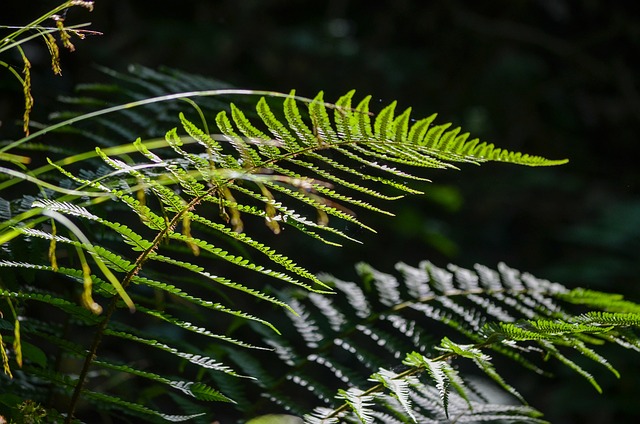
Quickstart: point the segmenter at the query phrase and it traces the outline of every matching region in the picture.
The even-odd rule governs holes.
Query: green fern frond
[[[601,355],[596,352],[592,349],[586,346],[585,342],[578,340],[569,340],[569,344],[572,348],[577,350],[586,357],[595,362],[607,368],[616,378],[620,378],[620,373],[614,368],[612,364]]]
[[[264,254],[270,260],[283,267],[289,271],[313,282],[318,285],[323,286],[323,283],[314,275],[309,271],[304,268],[299,266],[286,256],[275,251],[264,244],[254,240],[245,233],[239,233],[231,230],[227,227],[219,223],[214,222],[194,213],[189,213],[189,218],[193,221],[218,231],[228,237],[245,244]]]
[[[575,335],[579,333],[604,333],[609,331],[614,327],[606,327],[566,322],[561,322],[546,320],[538,320],[534,321],[526,321],[514,323],[500,323],[500,330],[511,340],[521,341],[549,339],[553,337],[562,338],[563,335]]]
[[[218,276],[213,275],[205,271],[203,267],[191,264],[183,261],[179,261],[165,256],[154,253],[150,255],[150,259],[169,264],[175,265],[183,269],[188,270],[206,279],[253,296],[261,300],[265,300],[290,311],[294,312],[288,304],[272,296],[270,296],[258,290],[247,287],[243,285]],[[303,287],[311,289],[309,286],[302,285]]]
[[[490,357],[482,352],[481,350],[471,345],[461,345],[453,342],[445,337],[437,349],[446,352],[451,353],[457,356],[470,359],[490,378],[506,391],[514,396],[524,404],[527,403],[517,390],[510,385],[506,383],[490,362]]]
[[[580,316],[579,321],[584,324],[596,326],[640,326],[640,313],[617,313],[597,311],[590,311]],[[632,306],[636,306],[632,302],[628,302]],[[621,299],[616,296],[616,300]]]
[[[233,401],[207,385],[190,381],[172,380],[154,373],[144,371],[124,365],[112,363],[100,360],[95,360],[93,364],[99,367],[125,373],[147,379],[148,380],[168,386],[198,400],[225,402],[233,402]]]
[[[97,319],[95,315],[91,313],[86,309],[79,306],[77,304],[66,299],[49,293],[31,292],[14,292],[0,288],[0,297],[5,297],[11,299],[18,299],[26,301],[34,301],[53,306],[71,315],[88,323],[97,324]],[[31,268],[38,269],[39,265],[3,261],[0,264],[6,267],[12,267]]]
[[[168,353],[176,356],[202,368],[223,372],[228,374],[237,375],[230,367],[212,358],[197,354],[187,352],[183,352],[173,347],[159,341],[138,336],[127,332],[115,330],[106,329],[104,334],[109,336],[118,337],[124,340],[136,342]]]
[[[124,412],[129,415],[134,415],[144,419],[159,418],[165,421],[174,422],[184,422],[203,415],[203,413],[188,415],[177,415],[165,414],[138,403],[127,401],[115,396],[108,395],[104,393],[86,390],[82,393],[88,400],[93,401],[101,405]]]
[[[230,343],[244,348],[253,349],[268,349],[263,347],[253,345],[249,343],[234,339],[228,336],[215,333],[205,327],[201,327],[189,322],[175,318],[166,313],[160,311],[139,306],[137,309],[141,312],[159,319],[179,328],[204,336]],[[239,315],[240,318],[252,320],[254,318],[249,315]]]
[[[640,307],[638,304],[625,300],[623,296],[619,294],[606,293],[582,288],[578,288],[570,291],[561,297],[565,301],[573,304],[586,306],[591,308],[600,309],[607,312],[619,312],[632,313],[636,314],[640,313]]]

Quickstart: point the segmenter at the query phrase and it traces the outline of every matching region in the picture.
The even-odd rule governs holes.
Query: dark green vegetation
[[[37,120],[28,137],[15,136],[4,144],[2,194],[2,333],[3,340],[2,413],[17,422],[63,420],[68,410],[84,421],[182,420],[227,422],[285,410],[317,423],[338,420],[373,422],[453,422],[472,421],[543,422],[544,403],[535,394],[559,384],[568,391],[588,387],[576,372],[598,390],[615,382],[598,368],[624,379],[615,383],[623,387],[633,374],[613,358],[624,348],[638,351],[639,306],[618,295],[583,289],[612,276],[623,276],[634,254],[609,255],[604,248],[588,266],[571,267],[572,256],[545,259],[529,223],[541,220],[540,215],[511,217],[519,209],[545,212],[546,197],[582,186],[557,168],[541,168],[519,175],[498,166],[476,170],[473,165],[493,160],[540,167],[564,163],[497,149],[431,116],[426,118],[396,105],[349,92],[334,103],[277,93],[239,90],[185,72],[134,67],[126,75],[110,72],[104,84],[82,86],[55,109],[54,123],[39,132]],[[633,202],[608,211],[595,225],[570,228],[565,237],[620,249],[637,243],[633,230],[616,230],[618,209],[634,217]],[[468,209],[475,215],[459,223],[443,224],[418,212],[421,191],[449,211],[460,207],[460,189],[424,180],[449,181],[455,168],[461,168],[459,186],[470,188]],[[469,264],[496,255],[520,266],[547,260],[566,287],[503,266],[489,267]],[[482,133],[493,119],[477,111],[462,119],[473,133]],[[533,254],[508,252],[513,233],[520,234]],[[563,150],[580,158],[581,150],[539,142],[538,151]],[[464,23],[480,25],[483,21],[463,7],[455,10]],[[527,79],[536,67],[533,59],[515,75]],[[375,265],[357,264],[357,276],[343,268],[357,263],[358,256]],[[439,267],[443,256],[466,267]],[[15,72],[28,95],[28,73]],[[330,90],[342,90],[344,81],[327,81]],[[318,40],[300,35],[291,39],[312,44]],[[506,179],[487,184],[480,174]],[[491,207],[502,195],[512,203]],[[487,245],[474,253],[473,243]],[[417,265],[416,258],[435,257]],[[564,378],[551,381],[550,371]],[[435,217],[445,215],[431,205]],[[454,89],[441,95],[456,97]]]

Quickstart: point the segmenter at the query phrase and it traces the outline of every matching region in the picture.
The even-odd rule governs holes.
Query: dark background
[[[41,42],[25,46],[31,59],[36,104],[32,119],[41,123],[57,108],[56,96],[73,93],[75,84],[108,80],[96,65],[123,71],[131,64],[172,67],[226,81],[239,87],[287,91],[293,88],[308,97],[323,89],[329,102],[354,87],[361,96],[371,93],[381,106],[398,99],[400,108],[412,106],[416,118],[438,111],[440,122],[453,122],[476,136],[506,148],[553,158],[570,158],[570,163],[559,168],[529,169],[506,165],[464,166],[461,172],[432,171],[426,196],[408,198],[387,207],[398,215],[395,219],[361,216],[379,230],[378,235],[361,235],[367,244],[337,250],[314,246],[303,262],[315,271],[330,272],[344,279],[353,277],[352,265],[363,259],[388,272],[398,260],[413,264],[427,258],[441,265],[451,262],[468,267],[477,262],[494,267],[498,261],[566,285],[620,292],[640,302],[640,177],[636,162],[640,156],[640,95],[638,59],[640,55],[640,15],[634,1],[503,0],[499,1],[329,1],[325,2],[254,0],[155,2],[97,0],[93,14],[77,7],[67,15],[67,24],[92,21],[91,29],[105,33],[76,43],[77,52],[62,54],[63,76],[51,76],[47,51]],[[602,397],[578,376],[560,369],[555,379],[539,380],[514,374],[507,379],[554,423],[627,423],[640,416],[640,362],[633,354],[612,352],[612,362],[624,376],[618,382],[602,369],[589,365],[606,392]],[[0,67],[0,140],[15,137],[21,125],[21,87]],[[52,1],[25,2],[3,2],[0,24],[23,24],[59,3]],[[300,248],[284,235],[278,242],[284,250]]]

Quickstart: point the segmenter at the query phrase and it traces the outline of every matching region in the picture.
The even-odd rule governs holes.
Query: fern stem
[[[193,199],[184,207],[178,212],[174,216],[161,231],[157,233],[150,246],[139,255],[132,268],[123,279],[121,285],[123,289],[127,288],[133,279],[140,271],[152,252],[156,250],[162,241],[181,221],[184,215],[193,209],[207,197],[212,195],[219,187],[213,187],[205,193]],[[65,420],[65,424],[71,424],[76,406],[78,402],[90,368],[94,360],[97,356],[97,351],[101,342],[103,335],[118,304],[118,297],[114,296],[111,300],[103,319],[99,326],[92,342],[75,386],[70,403],[67,416]]]
[[[74,412],[91,365],[97,356],[97,351],[102,339],[103,334],[107,327],[113,314],[117,308],[118,300],[118,296],[114,296],[111,300],[104,317],[97,330],[88,353],[86,357],[70,402],[65,424],[71,424]],[[139,273],[149,256],[158,246],[171,229],[175,227],[188,208],[176,214],[170,223],[162,230],[158,233],[152,242],[151,246],[141,253],[134,263],[134,267],[130,270],[124,278],[121,284],[122,288],[126,289],[134,277]]]
[[[97,350],[101,342],[102,337],[111,317],[117,306],[117,297],[113,297],[105,314],[105,317],[99,326],[96,332],[92,343],[88,353],[85,357],[84,363],[73,392],[65,421],[65,424],[71,424],[73,419],[75,408],[78,402],[87,376],[91,365],[93,361],[97,356]]]

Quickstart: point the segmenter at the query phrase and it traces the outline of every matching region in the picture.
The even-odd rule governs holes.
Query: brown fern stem
[[[97,351],[101,342],[104,332],[113,314],[117,308],[118,300],[118,296],[114,296],[110,301],[103,319],[98,328],[85,359],[70,401],[67,416],[65,420],[65,424],[71,424],[76,407],[87,378],[88,373],[92,363],[97,356]],[[143,251],[136,260],[133,267],[125,276],[121,284],[123,289],[127,288],[133,279],[140,271],[152,252],[157,249],[162,241],[176,226],[182,219],[185,213],[191,210],[205,198],[210,195],[218,189],[218,187],[213,187],[204,194],[193,199],[181,210],[176,214],[163,230],[158,233],[153,240],[150,247]]]

